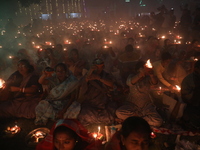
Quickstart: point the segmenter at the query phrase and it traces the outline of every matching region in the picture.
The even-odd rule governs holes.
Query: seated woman
[[[162,119],[156,110],[156,109],[152,102],[150,94],[150,86],[153,85],[157,84],[157,82],[158,82],[153,73],[153,70],[145,67],[145,62],[141,61],[139,61],[136,65],[136,70],[137,74],[135,75],[130,75],[127,80],[127,84],[130,88],[130,92],[127,101],[125,101],[124,105],[123,105],[116,110],[116,113],[117,117],[124,120],[129,117],[133,116],[137,116],[141,117],[147,121],[150,125],[155,126],[161,126],[162,122]]]
[[[150,143],[151,139],[151,129],[148,123],[143,119],[139,117],[129,117],[123,122],[121,130],[116,132],[111,138],[108,142],[105,147],[105,150],[140,150],[148,150],[149,148]]]
[[[95,143],[94,139],[88,134],[88,132],[77,120],[73,119],[68,119],[66,120],[60,120],[56,123],[54,125],[51,130],[49,135],[40,143],[37,145],[36,150],[94,150],[94,147],[96,147],[96,150],[100,149],[101,145],[100,141],[96,141]]]
[[[74,101],[74,99],[70,99],[71,94],[78,86],[78,80],[72,75],[64,63],[60,63],[56,65],[55,70],[55,74],[49,73],[45,71],[43,73],[39,80],[39,82],[43,85],[47,85],[48,87],[49,93],[45,100],[40,101],[35,110],[36,114],[35,124],[38,125],[42,125],[46,124],[49,118],[54,119],[55,119],[58,114],[62,119],[65,112],[65,118],[67,113],[71,115],[67,117],[76,117],[77,113],[79,113],[80,109],[79,104],[78,102]],[[73,109],[73,113],[68,112],[72,109]]]
[[[93,64],[87,74],[85,81],[84,79],[80,88],[79,101],[81,104],[81,110],[79,116],[78,114],[78,118],[83,125],[85,126],[90,124],[94,124],[105,123],[110,124],[114,123],[115,119],[116,102],[115,104],[115,102],[111,100],[110,92],[113,88],[113,83],[110,75],[103,70],[104,66],[104,63],[102,59],[98,58],[94,59]]]
[[[38,82],[39,76],[38,76],[34,73],[34,69],[32,65],[30,64],[28,60],[23,59],[19,61],[17,66],[18,70],[12,74],[6,82],[6,84],[5,89],[1,91],[1,99],[7,97],[7,99],[4,99],[4,101],[0,103],[0,117],[15,117],[34,118],[35,116],[35,108],[40,100],[42,88],[40,84]],[[7,93],[7,95],[2,96],[4,95],[3,94]]]
[[[86,62],[79,57],[79,54],[77,49],[72,49],[70,52],[69,57],[71,57],[65,60],[67,61],[65,61],[68,66],[69,66],[69,70],[73,73],[75,77],[79,78],[83,76],[87,72],[86,67]]]

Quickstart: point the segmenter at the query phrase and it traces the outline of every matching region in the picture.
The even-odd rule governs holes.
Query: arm
[[[99,81],[111,88],[113,88],[113,82],[111,80],[107,79],[99,78]]]
[[[164,70],[162,70],[161,66],[157,66],[159,67],[154,68],[154,72],[157,77],[160,81],[160,82],[164,84],[165,86],[169,87],[172,85],[167,81],[165,80],[162,74]]]
[[[10,90],[12,92],[19,92],[28,94],[32,94],[37,92],[38,90],[38,86],[37,85],[33,85],[30,87],[22,87],[24,88],[12,86],[11,85]]]
[[[129,76],[126,83],[127,83],[128,86],[130,82],[132,85],[136,83],[138,81],[143,77],[145,76],[145,71],[142,67],[139,71],[139,73],[134,76]]]
[[[44,70],[38,81],[39,83],[43,85],[46,85],[50,82],[48,81],[50,80],[46,79],[52,75],[52,73],[49,73],[45,71]]]

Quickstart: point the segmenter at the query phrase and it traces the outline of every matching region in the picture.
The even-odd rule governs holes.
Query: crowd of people
[[[182,15],[180,21],[175,19],[174,10],[168,10],[164,5],[158,9],[159,14],[151,13],[149,22],[144,22],[145,19],[137,17],[131,20],[126,21],[122,19],[106,21],[100,20],[96,21],[82,20],[70,20],[66,22],[58,22],[44,21],[43,26],[39,25],[16,26],[9,22],[10,26],[6,25],[6,34],[1,36],[1,62],[0,75],[5,81],[0,90],[0,118],[9,117],[21,117],[29,119],[35,119],[34,123],[37,125],[46,125],[49,119],[55,120],[62,119],[67,119],[59,125],[55,125],[52,130],[50,137],[55,139],[54,144],[46,145],[51,147],[52,150],[58,147],[65,138],[70,139],[72,149],[82,141],[83,147],[87,149],[89,137],[85,134],[75,132],[75,127],[70,127],[70,124],[79,124],[73,119],[77,119],[85,127],[91,124],[107,123],[105,125],[110,125],[123,122],[124,128],[111,139],[119,144],[108,143],[108,149],[117,149],[121,150],[125,147],[128,150],[135,144],[130,145],[130,138],[139,138],[141,144],[144,150],[148,148],[151,130],[149,126],[161,127],[164,119],[158,112],[153,91],[157,91],[161,87],[173,93],[177,91],[177,86],[181,87],[180,93],[183,102],[187,104],[182,118],[179,123],[185,127],[198,129],[200,128],[199,115],[200,79],[200,46],[198,42],[200,38],[200,8],[196,9],[192,16],[187,7],[182,8]],[[60,133],[68,133],[67,137],[62,135]],[[66,120],[70,123],[64,126]],[[150,59],[150,66],[146,65]],[[109,148],[117,145],[117,148]],[[129,125],[135,123],[134,127]],[[142,132],[140,136],[137,133]]]

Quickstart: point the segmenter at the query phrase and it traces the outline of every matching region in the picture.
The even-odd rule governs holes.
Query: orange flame
[[[152,63],[151,65],[150,59],[148,59],[145,65],[147,68],[153,68]]]

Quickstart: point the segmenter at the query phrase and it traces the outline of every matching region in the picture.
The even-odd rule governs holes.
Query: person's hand
[[[138,75],[140,78],[145,76],[145,72],[146,72],[144,68],[140,68],[139,70],[139,74]]]
[[[94,74],[92,74],[86,78],[88,79],[86,80],[99,80],[100,78],[100,76],[96,74],[92,73]]]
[[[42,74],[42,76],[49,77],[51,77],[54,72],[52,71],[53,72],[46,71],[44,70]]]
[[[98,69],[99,68],[95,65],[91,66],[92,67],[89,69],[93,71]]]
[[[172,85],[170,85],[169,88],[170,91],[172,91],[176,90],[176,87]]]
[[[154,72],[152,68],[148,68],[146,67],[144,68],[147,75],[154,75]]]
[[[10,89],[11,92],[19,92],[20,90],[20,88],[19,87],[11,86]]]

